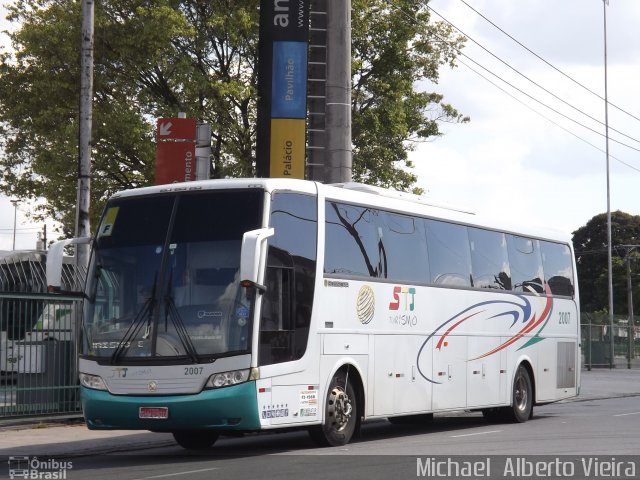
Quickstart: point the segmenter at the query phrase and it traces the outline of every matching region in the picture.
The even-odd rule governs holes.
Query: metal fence
[[[79,325],[82,306],[79,298],[72,296],[50,295],[46,293],[46,253],[42,251],[12,251],[0,253],[0,418],[78,414],[81,410],[77,377],[75,339],[76,325]],[[76,267],[71,258],[64,258],[62,276],[63,290],[78,291],[84,282],[85,272]]]
[[[38,416],[77,413],[81,412],[77,375],[75,331],[80,320],[81,304],[79,298],[38,294],[0,293],[0,418],[30,416]]]
[[[614,316],[613,329],[611,329],[608,313],[583,313],[581,315],[581,329],[583,366],[588,369],[595,368],[640,368],[640,329],[638,316],[634,316],[634,321],[630,323],[628,316]],[[613,336],[613,357],[611,353],[611,332]]]

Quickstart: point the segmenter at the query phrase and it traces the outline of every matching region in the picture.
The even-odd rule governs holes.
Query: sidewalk
[[[7,427],[0,427],[0,456],[4,457],[13,455],[19,456],[65,457],[139,450],[157,447],[176,445],[171,434],[140,431],[89,431],[83,423],[66,425],[54,424],[44,424]],[[594,369],[590,371],[582,370],[581,375],[581,391],[578,397],[566,401],[571,402],[630,396],[640,396],[640,370],[616,369]]]

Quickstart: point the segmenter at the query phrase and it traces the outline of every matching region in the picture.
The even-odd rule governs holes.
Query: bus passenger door
[[[441,335],[434,338],[433,362],[433,380],[438,383],[433,384],[433,411],[439,410],[465,408],[467,401],[467,336],[448,335],[443,339]]]

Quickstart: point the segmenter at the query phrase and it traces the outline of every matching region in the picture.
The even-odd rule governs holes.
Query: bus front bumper
[[[81,386],[81,399],[84,415],[88,428],[93,430],[136,429],[163,432],[200,429],[219,430],[256,430],[260,428],[255,382],[247,382],[242,384],[218,389],[205,390],[197,394],[187,395],[140,396],[114,395],[106,391],[90,389]],[[143,407],[168,407],[168,418],[157,419],[140,418]]]

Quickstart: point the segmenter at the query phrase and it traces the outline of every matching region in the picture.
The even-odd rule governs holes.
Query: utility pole
[[[82,23],[80,97],[79,142],[79,154],[77,192],[76,223],[76,237],[90,237],[90,219],[89,215],[90,199],[91,157],[92,135],[92,113],[93,79],[94,10],[94,0],[82,0]],[[78,267],[84,267],[88,266],[89,250],[89,244],[76,245],[76,259]]]
[[[640,248],[640,245],[623,245],[620,247],[625,248],[625,257],[627,280],[628,313],[628,368],[631,369],[631,359],[634,358],[634,335],[635,331],[634,324],[633,294],[632,290],[631,271],[631,254],[636,248]]]
[[[604,73],[605,107],[605,127],[606,149],[606,169],[607,203],[607,242],[608,264],[608,287],[610,343],[610,368],[613,369],[614,365],[614,334],[613,325],[614,321],[613,300],[613,277],[612,254],[612,234],[611,217],[610,194],[610,170],[609,139],[608,114],[607,81],[607,33],[606,10],[609,0],[603,0],[604,36]]]
[[[327,0],[327,68],[326,91],[326,150],[325,183],[338,183],[352,181],[351,110],[351,0]]]

